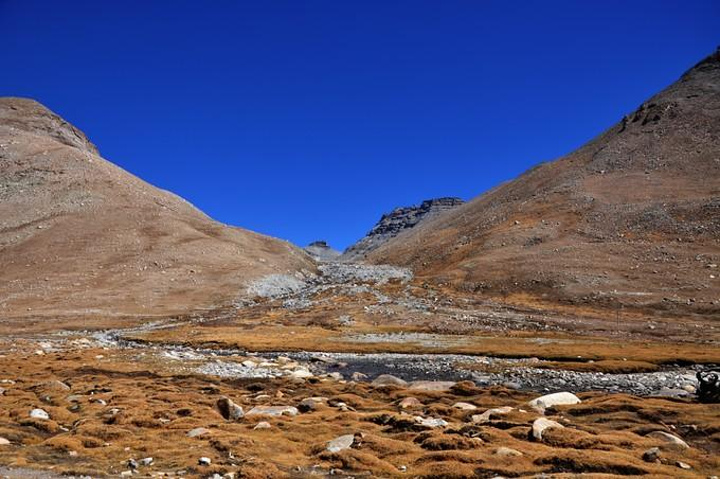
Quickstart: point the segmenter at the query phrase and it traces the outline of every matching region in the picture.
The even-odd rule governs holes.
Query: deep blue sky
[[[153,184],[183,196],[216,219],[304,244],[322,237],[341,249],[363,235],[385,211],[432,197],[452,195],[469,199],[543,161],[561,156],[598,134],[720,45],[720,3],[716,1],[542,1],[534,2],[430,1],[148,1],[0,0],[0,95],[34,97],[86,132],[105,157]]]

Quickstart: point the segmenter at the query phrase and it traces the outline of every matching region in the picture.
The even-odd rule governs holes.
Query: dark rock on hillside
[[[340,251],[334,249],[325,241],[319,240],[321,241],[315,241],[311,243],[306,247],[304,249],[307,253],[311,255],[315,260],[323,262],[332,261],[337,259],[341,255]]]
[[[424,220],[436,217],[440,214],[463,204],[464,200],[454,197],[443,197],[423,201],[419,206],[399,207],[388,213],[383,215],[379,221],[366,236],[346,249],[341,258],[350,261],[363,259],[366,255],[403,231],[414,227]]]

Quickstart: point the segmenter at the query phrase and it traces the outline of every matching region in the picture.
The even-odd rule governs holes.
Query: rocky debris
[[[299,412],[297,408],[292,406],[264,406],[254,406],[251,410],[247,412],[246,416],[262,415],[275,416],[281,416],[285,415],[292,416],[296,416]]]
[[[30,417],[36,419],[47,420],[51,419],[49,413],[42,409],[37,408],[30,411]]]
[[[271,274],[251,282],[247,289],[247,293],[249,297],[275,298],[298,292],[306,286],[306,282],[293,276],[281,274]]]
[[[646,462],[654,463],[659,462],[661,454],[661,450],[657,447],[653,447],[645,451],[642,456],[642,459]]]
[[[543,411],[544,410],[551,407],[561,405],[572,405],[580,403],[581,401],[578,397],[571,393],[567,392],[558,392],[539,397],[532,400],[527,404],[537,410]]]
[[[191,438],[199,437],[210,433],[210,430],[206,428],[202,427],[197,427],[188,431],[187,436]]]
[[[697,393],[698,398],[701,402],[708,403],[720,403],[720,371],[715,371],[709,370],[707,371],[701,371],[697,373],[698,384]]]
[[[319,241],[314,241],[304,248],[305,251],[317,261],[322,262],[336,261],[342,253],[330,247],[326,241],[321,240]]]
[[[379,221],[370,231],[367,235],[345,250],[341,257],[342,260],[351,261],[361,260],[369,253],[407,229],[413,228],[422,222],[435,217],[444,212],[462,205],[464,201],[458,198],[445,197],[423,201],[419,206],[401,207],[383,215]]]
[[[373,380],[371,384],[374,386],[396,386],[403,387],[407,386],[407,382],[395,376],[388,374],[381,374]]]
[[[356,438],[357,434],[349,434],[340,436],[328,442],[327,445],[326,450],[332,453],[351,448],[356,442]]]
[[[371,265],[357,264],[335,263],[326,263],[319,266],[321,277],[320,281],[324,283],[339,284],[374,284],[381,285],[392,281],[405,282],[411,280],[413,276],[410,269],[397,267],[388,265]]]
[[[549,429],[554,428],[564,428],[564,426],[555,421],[542,417],[544,418],[537,418],[533,423],[531,432],[534,439],[538,441],[542,441],[543,432]]]
[[[221,414],[225,419],[229,420],[236,421],[243,418],[245,414],[242,407],[236,404],[230,399],[226,397],[221,397],[217,402],[217,406]]]
[[[495,416],[505,415],[509,413],[515,409],[508,406],[503,406],[505,407],[493,408],[487,410],[481,414],[473,415],[471,418],[472,422],[479,424],[482,424],[488,422]]]
[[[684,441],[678,437],[669,433],[662,431],[653,431],[646,435],[646,437],[659,440],[666,444],[666,445],[680,449],[688,449],[689,445]]]

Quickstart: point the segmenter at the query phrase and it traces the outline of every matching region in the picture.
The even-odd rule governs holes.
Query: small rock
[[[643,453],[642,458],[645,462],[649,462],[651,463],[658,462],[661,453],[659,448],[655,447],[652,448],[647,450]]]
[[[198,437],[210,433],[210,430],[207,429],[203,427],[199,427],[191,430],[187,433],[187,436],[191,438]]]
[[[420,416],[417,416],[413,419],[419,424],[423,426],[432,428],[443,427],[447,426],[448,422],[442,419],[436,418],[424,418]]]
[[[0,437],[0,446],[6,445],[10,445],[11,444],[9,440],[3,437]]]
[[[133,472],[129,470],[125,471],[123,471],[120,473],[120,477],[131,477],[133,476]]]
[[[305,413],[316,410],[319,406],[324,404],[327,398],[321,397],[309,397],[311,398],[306,398],[301,401],[298,405],[298,411]]]
[[[505,407],[494,408],[486,410],[484,413],[477,415],[472,415],[472,422],[480,424],[488,422],[493,416],[505,415],[514,410],[514,408],[507,406],[503,406]]]
[[[265,421],[264,421],[257,423],[253,429],[256,430],[269,429],[271,428],[271,424]]]
[[[409,389],[413,390],[426,391],[436,391],[438,392],[449,391],[452,387],[456,385],[456,382],[448,381],[415,381],[410,384]]]
[[[392,375],[386,374],[382,374],[374,379],[371,384],[374,386],[400,386],[402,387],[407,386],[407,382],[399,378]]]
[[[212,462],[210,458],[206,457],[200,457],[198,460],[198,464],[202,466],[209,466]]]
[[[49,414],[45,411],[43,409],[35,408],[37,409],[33,409],[30,413],[30,417],[36,419],[49,420],[50,418]]]
[[[403,399],[402,399],[398,405],[400,408],[405,409],[411,408],[422,407],[423,405],[421,401],[414,397],[407,397]]]
[[[359,372],[353,372],[351,376],[351,380],[357,382],[359,382],[364,381],[368,379],[368,376],[366,374]]]
[[[494,451],[494,454],[501,457],[518,457],[524,455],[521,452],[511,448],[501,446]]]
[[[295,416],[299,413],[298,409],[292,406],[257,406],[248,411],[247,416],[258,415],[280,416],[284,415]]]
[[[139,466],[138,462],[137,461],[133,459],[129,459],[127,462],[127,467],[132,470],[137,470]]]
[[[139,461],[140,465],[145,466],[149,466],[153,464],[154,460],[155,459],[151,457],[148,457],[144,458]]]
[[[558,405],[571,405],[580,403],[582,401],[576,396],[569,392],[559,392],[556,393],[545,395],[532,400],[528,404],[536,410],[543,410],[550,407]]]
[[[539,418],[534,421],[532,428],[532,435],[534,439],[538,441],[542,441],[542,435],[544,431],[549,429],[556,428],[564,428],[564,426],[560,424],[555,421],[550,420],[546,418]]]
[[[348,434],[346,435],[340,436],[328,442],[327,445],[326,450],[332,453],[351,448],[355,441],[355,434]]]
[[[476,410],[477,406],[474,405],[466,402],[458,402],[454,404],[453,403],[452,407],[458,409],[460,409],[466,411]]]
[[[221,397],[217,402],[217,406],[221,414],[225,419],[230,420],[236,421],[244,417],[244,412],[241,406],[237,405],[230,399],[226,397]]]
[[[306,369],[299,369],[295,371],[293,371],[290,375],[290,377],[296,379],[305,379],[310,378],[315,376],[312,373]]]
[[[688,464],[681,461],[677,461],[676,464],[677,467],[685,470],[689,470],[693,468]]]
[[[646,435],[646,437],[663,441],[665,443],[671,446],[674,446],[680,449],[688,449],[689,445],[684,441],[678,437],[663,431],[654,431]]]

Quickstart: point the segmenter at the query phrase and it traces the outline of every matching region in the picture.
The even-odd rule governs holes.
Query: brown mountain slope
[[[672,85],[643,104],[639,109],[580,149],[558,160],[538,166],[519,177],[432,221],[397,237],[370,255],[369,261],[413,266],[421,278],[433,279],[475,292],[501,296],[517,293],[554,301],[608,305],[620,304],[718,314],[720,307],[720,235],[720,51],[703,60]]]
[[[229,302],[244,295],[247,283],[253,278],[270,273],[294,273],[302,268],[314,268],[310,259],[298,249],[285,242],[215,222],[181,198],[153,187],[100,157],[96,149],[82,133],[36,102],[18,98],[1,98],[0,103],[0,266],[0,318],[27,317],[100,317],[134,315],[146,316],[185,312]]]

